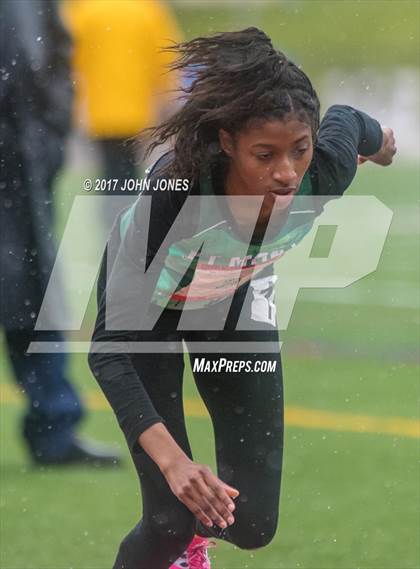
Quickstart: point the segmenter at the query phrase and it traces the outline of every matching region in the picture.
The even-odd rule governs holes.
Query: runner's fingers
[[[231,525],[234,521],[229,505],[231,501],[229,497],[225,497],[220,495],[212,488],[208,486],[204,480],[195,480],[198,492],[202,495],[217,513],[223,518],[227,525]]]
[[[220,513],[214,508],[212,504],[207,497],[200,492],[198,489],[199,488],[190,490],[190,496],[193,501],[204,514],[208,518],[215,524],[217,524],[220,528],[225,529],[228,524],[224,519]]]
[[[393,137],[391,143],[390,147],[391,145],[391,149],[393,153],[394,154],[395,154],[397,149],[396,150],[395,140]]]
[[[211,471],[205,471],[203,474],[204,480],[209,488],[215,495],[218,501],[220,501],[229,512],[229,516],[230,517],[226,518],[229,524],[233,523],[230,518],[233,518],[232,513],[235,509],[235,504],[232,499],[227,492],[226,485],[219,480]]]
[[[200,522],[201,521],[205,526],[209,527],[213,527],[213,522],[211,518],[202,510],[197,502],[192,498],[187,498],[182,501]]]
[[[225,486],[219,482],[212,488],[219,501],[223,503],[225,508],[228,512],[232,518],[232,513],[236,508],[235,504],[231,497],[227,494]]]

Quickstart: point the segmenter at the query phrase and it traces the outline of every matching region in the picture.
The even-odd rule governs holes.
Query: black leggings
[[[143,505],[143,517],[121,543],[114,569],[167,569],[185,550],[195,534],[223,539],[245,549],[254,549],[267,545],[272,539],[277,529],[283,445],[283,395],[280,353],[190,354],[192,369],[196,358],[204,358],[208,361],[219,361],[221,357],[232,361],[245,360],[253,371],[260,361],[273,362],[274,371],[235,373],[231,371],[213,372],[193,372],[197,387],[210,415],[213,424],[217,462],[217,473],[219,478],[241,491],[236,501],[235,523],[226,529],[204,527],[189,510],[172,492],[158,467],[143,450],[131,454],[140,480]],[[132,360],[158,413],[164,418],[167,428],[183,450],[192,457],[185,425],[182,392],[184,362],[183,353],[168,354],[137,354],[132,356]],[[277,330],[270,325],[258,324],[259,330],[235,331],[237,316],[234,305],[224,330],[220,332],[175,332],[172,338],[188,342],[201,340],[278,342]],[[172,311],[165,311],[163,320],[170,321],[177,318]]]

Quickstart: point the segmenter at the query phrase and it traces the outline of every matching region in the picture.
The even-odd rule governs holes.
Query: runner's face
[[[304,175],[310,164],[313,153],[312,133],[309,125],[290,116],[289,120],[282,120],[276,119],[264,121],[253,121],[244,129],[232,136],[226,131],[220,128],[219,135],[220,146],[231,159],[226,181],[225,190],[227,195],[261,195],[265,196],[259,222],[276,212],[280,212],[288,208],[300,186]]]

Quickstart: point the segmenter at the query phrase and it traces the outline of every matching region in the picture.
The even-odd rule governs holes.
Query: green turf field
[[[181,2],[175,5],[178,20],[187,39],[202,35],[245,28],[249,26],[256,26],[264,30],[273,40],[274,44],[300,63],[312,79],[335,66],[357,70],[364,66],[377,69],[388,69],[394,66],[418,66],[418,33],[419,3],[415,0],[366,0],[355,2],[340,0],[274,0],[242,2],[239,10],[237,1],[225,2],[215,0],[211,2]]]
[[[396,163],[392,168],[384,169],[365,164],[350,191],[354,194],[373,193],[394,211],[394,217],[377,272],[346,289],[323,293],[309,290],[301,292],[288,330],[282,335],[287,409],[299,408],[297,421],[288,412],[280,525],[274,542],[264,550],[242,552],[221,542],[213,552],[214,569],[365,569],[413,569],[419,566],[419,448],[418,419],[419,377],[416,362],[419,342],[416,306],[418,278],[418,177],[416,165]],[[124,469],[105,472],[80,468],[33,470],[28,464],[16,430],[23,403],[11,392],[9,373],[2,357],[3,402],[1,406],[1,569],[109,569],[120,539],[138,519],[141,509],[137,480],[127,455]],[[213,464],[211,427],[206,417],[192,411],[188,420],[196,460]],[[83,428],[90,435],[125,447],[110,410],[92,410]],[[65,219],[74,195],[81,194],[79,177],[66,173],[62,179],[58,199],[60,220]],[[72,373],[82,392],[94,402],[96,386],[82,356],[72,356]],[[357,415],[380,420],[373,423],[372,432],[357,433]],[[194,401],[197,396],[189,373],[186,378],[186,396]],[[310,412],[316,410],[322,418],[319,425],[311,424]],[[80,240],[88,239],[89,228],[81,227]],[[342,417],[353,417],[347,427],[340,427]],[[334,412],[332,424],[323,419],[326,412]],[[380,425],[388,425],[394,417],[390,433]]]

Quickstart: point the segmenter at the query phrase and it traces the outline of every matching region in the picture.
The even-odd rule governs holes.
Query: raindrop
[[[38,36],[36,39],[37,42],[41,42],[42,40],[42,36]]]
[[[36,313],[35,312],[31,312],[30,314],[30,318],[33,319],[37,318],[36,317]]]
[[[8,209],[12,206],[12,200],[8,199],[5,199],[3,203],[5,208]]]
[[[176,399],[178,395],[177,392],[171,392],[170,394],[170,398],[172,399]]]
[[[24,302],[25,305],[28,306],[32,303],[31,302],[30,299],[25,299]]]
[[[245,439],[242,437],[239,439],[240,444],[241,443],[243,443]]]
[[[166,523],[169,521],[169,517],[165,514],[160,514],[153,516],[157,524],[161,525]]]
[[[88,532],[86,529],[83,533],[83,534],[85,537],[88,536]]]
[[[34,408],[38,408],[40,404],[39,401],[35,400],[34,400],[32,404]]]

